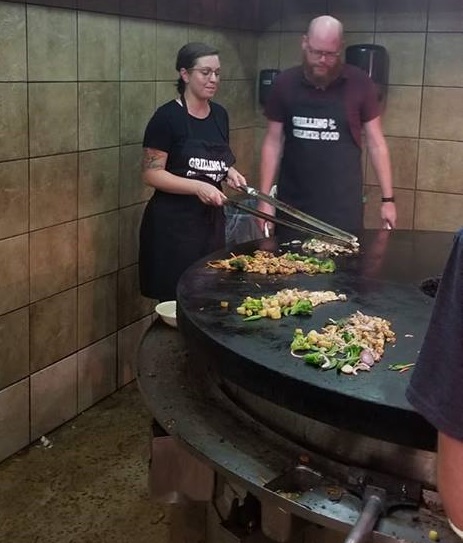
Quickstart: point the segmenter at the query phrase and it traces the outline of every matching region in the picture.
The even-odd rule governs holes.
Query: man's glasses
[[[192,68],[187,71],[197,71],[203,76],[208,78],[212,76],[213,73],[218,79],[220,76],[220,69],[212,70],[214,69],[207,67],[203,67],[205,68]]]
[[[324,56],[327,62],[333,62],[340,56],[340,52],[330,52],[319,50],[313,49],[310,47],[308,47],[307,50],[310,55],[316,60],[320,60]]]

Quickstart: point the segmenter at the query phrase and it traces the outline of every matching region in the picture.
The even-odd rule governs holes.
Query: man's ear
[[[302,50],[306,51],[305,50],[307,49],[308,41],[308,37],[305,33],[302,38],[301,44]]]

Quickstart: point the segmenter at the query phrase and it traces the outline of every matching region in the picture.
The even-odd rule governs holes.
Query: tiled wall
[[[389,53],[390,63],[388,102],[383,121],[384,131],[390,147],[400,228],[453,231],[463,226],[463,1],[456,0],[266,0],[268,22],[259,41],[259,68],[285,68],[300,62],[300,38],[311,18],[317,15],[328,13],[342,20],[346,30],[346,45],[357,43],[375,43],[385,46]],[[365,162],[367,204],[365,222],[366,227],[378,227],[380,191],[367,158]],[[256,145],[258,149],[262,134],[261,130]]]
[[[390,55],[390,85],[384,127],[391,150],[400,227],[454,231],[461,226],[463,213],[463,185],[461,178],[463,147],[463,3],[459,0],[265,0],[202,0],[197,2],[164,0],[60,0],[0,1],[0,460],[72,417],[133,378],[132,365],[139,340],[152,318],[153,304],[138,294],[137,267],[137,234],[142,211],[151,191],[140,184],[140,144],[145,124],[155,107],[174,95],[174,55],[186,41],[205,40],[220,47],[224,78],[217,99],[229,109],[232,127],[231,139],[239,167],[253,185],[257,182],[256,169],[264,121],[255,102],[255,78],[260,68],[285,68],[300,61],[300,37],[311,17],[327,12],[339,17],[345,24],[347,44],[368,42],[386,45]],[[367,227],[378,225],[379,189],[366,156]]]
[[[203,40],[219,46],[223,68],[223,86],[217,99],[228,107],[232,123],[232,144],[238,156],[240,169],[251,178],[253,172],[254,106],[257,36],[249,30],[210,28],[204,25],[161,21],[14,2],[0,2],[0,456],[0,460],[63,423],[133,378],[132,366],[140,337],[152,320],[153,302],[139,296],[137,271],[138,231],[141,214],[151,191],[140,183],[141,140],[144,128],[155,107],[175,96],[175,53],[186,41]],[[104,0],[92,4],[103,7]],[[77,4],[69,0],[68,8]]]

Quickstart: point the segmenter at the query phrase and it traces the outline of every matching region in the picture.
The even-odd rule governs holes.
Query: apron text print
[[[338,141],[340,137],[340,133],[337,130],[336,120],[329,118],[320,118],[310,117],[292,116],[293,130],[293,136],[300,139],[331,141]]]
[[[195,177],[199,174],[205,175],[214,181],[221,181],[225,177],[228,170],[226,163],[222,160],[212,160],[208,159],[191,157],[188,161],[188,165],[191,169],[187,171],[187,177]]]

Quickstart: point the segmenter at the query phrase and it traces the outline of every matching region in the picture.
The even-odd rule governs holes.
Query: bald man
[[[268,195],[276,181],[278,199],[339,228],[352,232],[360,230],[363,226],[363,202],[361,152],[363,129],[370,158],[382,190],[381,217],[383,228],[396,227],[396,213],[388,148],[381,129],[380,108],[376,86],[364,71],[342,62],[343,34],[342,24],[331,16],[321,16],[311,21],[307,32],[302,38],[302,64],[282,72],[276,79],[264,110],[268,123],[261,150],[260,190]],[[292,239],[298,233],[277,225],[276,235],[283,240]],[[273,214],[274,208],[261,202],[258,207],[263,212]],[[264,229],[264,220],[259,223]]]

